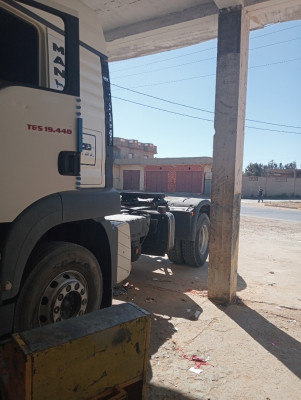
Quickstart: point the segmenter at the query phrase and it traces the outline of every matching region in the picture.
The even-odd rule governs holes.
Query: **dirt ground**
[[[151,313],[152,322],[147,381],[147,400],[158,400],[176,399],[196,400],[266,400],[301,399],[301,292],[300,288],[301,276],[301,223],[242,217],[240,228],[240,243],[237,292],[238,300],[234,305],[216,305],[207,299],[208,263],[199,269],[172,264],[167,258],[144,256],[134,264],[126,289],[117,290],[114,302],[125,301],[132,301]],[[191,359],[195,355],[200,359],[207,360],[204,366]]]
[[[278,201],[271,201],[265,200],[265,206],[269,206],[285,208],[296,209],[301,210],[301,201],[288,201],[284,202]]]

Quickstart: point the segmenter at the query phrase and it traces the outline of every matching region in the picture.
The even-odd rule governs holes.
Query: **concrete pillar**
[[[218,40],[215,113],[215,131],[213,151],[211,225],[208,288],[208,295],[211,300],[219,302],[231,302],[236,293],[240,211],[244,134],[248,59],[249,27],[249,18],[241,6],[231,8],[220,10],[218,25]]]

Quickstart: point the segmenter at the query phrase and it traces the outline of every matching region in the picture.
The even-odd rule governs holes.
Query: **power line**
[[[121,79],[134,76],[151,73],[154,72],[162,71],[163,70],[176,68],[184,66],[207,61],[212,60],[216,60],[216,56],[210,58],[194,61],[189,62],[180,64],[177,65],[164,67],[156,69],[150,71],[146,71],[140,72],[133,74],[118,76],[113,79]]]
[[[209,122],[213,122],[213,119],[208,119],[190,115],[172,111],[152,106],[122,98],[114,96],[111,97],[115,99],[116,99],[135,104],[141,106],[153,109],[160,111],[178,115],[186,117],[205,121]],[[286,131],[282,130],[278,130],[266,128],[260,128],[246,125],[245,127],[250,129],[254,129],[263,131],[267,131],[281,133],[297,134],[301,134],[301,132]]]
[[[247,119],[247,118],[244,120],[248,121],[258,123],[270,125],[282,127],[289,128],[297,129],[301,129],[301,127],[299,126],[294,126],[283,124],[268,122],[251,119]]]
[[[204,59],[193,61],[188,62],[176,65],[163,67],[161,68],[146,71],[138,72],[133,74],[123,75],[115,77],[113,78],[116,79],[122,79],[135,76],[147,74],[164,70],[178,68],[184,66],[191,65],[197,63],[214,60],[216,60],[216,56]],[[301,39],[301,37],[297,37],[297,38],[290,39],[283,41],[278,42],[260,46],[254,48],[250,48],[250,51],[256,50],[281,44],[282,44],[294,41],[299,40]]]
[[[176,56],[167,58],[162,60],[158,60],[143,64],[137,66],[133,66],[116,70],[114,71],[113,69],[112,73],[114,73],[122,71],[122,72],[127,70],[139,68],[146,66],[171,60],[179,58],[182,58],[187,56],[204,52],[212,50],[216,50],[216,46],[205,49],[199,50],[181,55]],[[280,32],[289,30],[301,27],[301,25],[297,25],[291,27],[280,29],[276,31],[267,33],[253,37],[250,38],[250,40],[255,40],[262,37],[271,35],[276,34]]]
[[[277,33],[288,30],[301,27],[301,25],[296,25],[294,26],[285,28],[272,32],[266,33],[261,35],[257,35],[257,36],[251,38],[251,40],[259,38]]]
[[[262,128],[251,126],[245,125],[245,128],[255,129],[256,130],[267,131],[279,133],[297,134],[301,134],[301,132],[289,131],[282,130],[278,130],[266,128]]]
[[[156,86],[166,84],[175,83],[189,80],[194,79],[210,77],[215,76],[217,75],[214,73],[212,74],[200,75],[192,77],[184,78],[178,80],[168,81],[159,82],[150,84],[140,85],[134,86],[133,88],[147,87],[152,86]]]
[[[255,50],[268,47],[276,45],[290,42],[295,41],[301,39],[301,37],[297,37],[297,38],[290,39],[283,41],[269,44],[256,47],[250,49],[250,51],[253,50]]]
[[[200,111],[207,113],[214,114],[214,112],[209,110],[203,109],[196,107],[191,106],[165,99],[151,95],[141,92],[114,84],[110,84],[113,86],[141,95],[157,100],[169,103],[175,105],[195,110]],[[289,128],[300,129],[301,129],[301,127],[299,126],[294,126],[282,124],[263,121],[262,121],[251,119],[246,118],[246,121],[276,126]]]
[[[208,113],[213,114],[215,113],[212,111],[207,110],[191,106],[186,105],[169,100],[161,98],[144,93],[130,89],[130,88],[123,87],[119,85],[113,84],[111,82],[111,86],[113,86],[138,94],[158,100],[172,104],[184,107],[191,109]]]
[[[213,122],[213,119],[208,119],[190,115],[172,111],[156,107],[144,104],[126,99],[120,98],[121,97],[112,96],[112,98],[120,100],[131,103],[149,108],[165,112],[178,115],[187,117],[191,118],[205,121],[209,122]]]
[[[176,83],[190,80],[195,79],[204,78],[214,76],[216,76],[215,72],[214,74],[199,75],[191,77],[178,79],[179,80],[166,81],[148,84],[134,86],[133,89],[139,88],[152,86],[156,86],[166,84]],[[300,58],[298,58],[287,60],[280,61],[272,63],[270,63],[254,66],[249,67],[248,69],[251,69],[263,67],[270,66],[292,62],[301,60],[301,56]]]
[[[116,70],[112,71],[113,73],[123,71],[121,72],[128,70],[142,67],[167,61],[179,58],[184,58],[187,56],[204,52],[212,50],[216,50],[216,46],[205,49],[204,49],[188,53],[184,54],[185,55],[180,55],[168,58],[161,60],[154,61],[136,66],[129,67]],[[124,60],[127,61],[129,60]]]
[[[301,60],[301,57],[293,59],[278,61],[279,62],[270,63],[254,66],[249,67],[249,69],[264,67],[269,66],[280,64],[284,64],[285,63],[297,61]]]

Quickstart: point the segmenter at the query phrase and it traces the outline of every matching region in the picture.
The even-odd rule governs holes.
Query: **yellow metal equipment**
[[[2,359],[0,365],[2,386],[0,400],[83,400],[118,399],[141,400],[145,398],[145,383],[148,360],[148,350],[150,330],[150,314],[131,303],[124,303],[76,318],[13,335],[10,342],[2,346]]]

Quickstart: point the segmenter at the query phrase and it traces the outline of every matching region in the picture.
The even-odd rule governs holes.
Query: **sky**
[[[143,143],[152,143],[157,146],[157,157],[212,157],[213,147],[217,40],[211,40],[199,44],[175,50],[118,62],[110,63],[110,72],[113,110],[114,136],[129,139],[136,139]],[[272,160],[284,164],[296,161],[297,169],[301,167],[301,20],[267,26],[263,29],[250,32],[245,134],[243,169],[250,163],[267,163]]]

